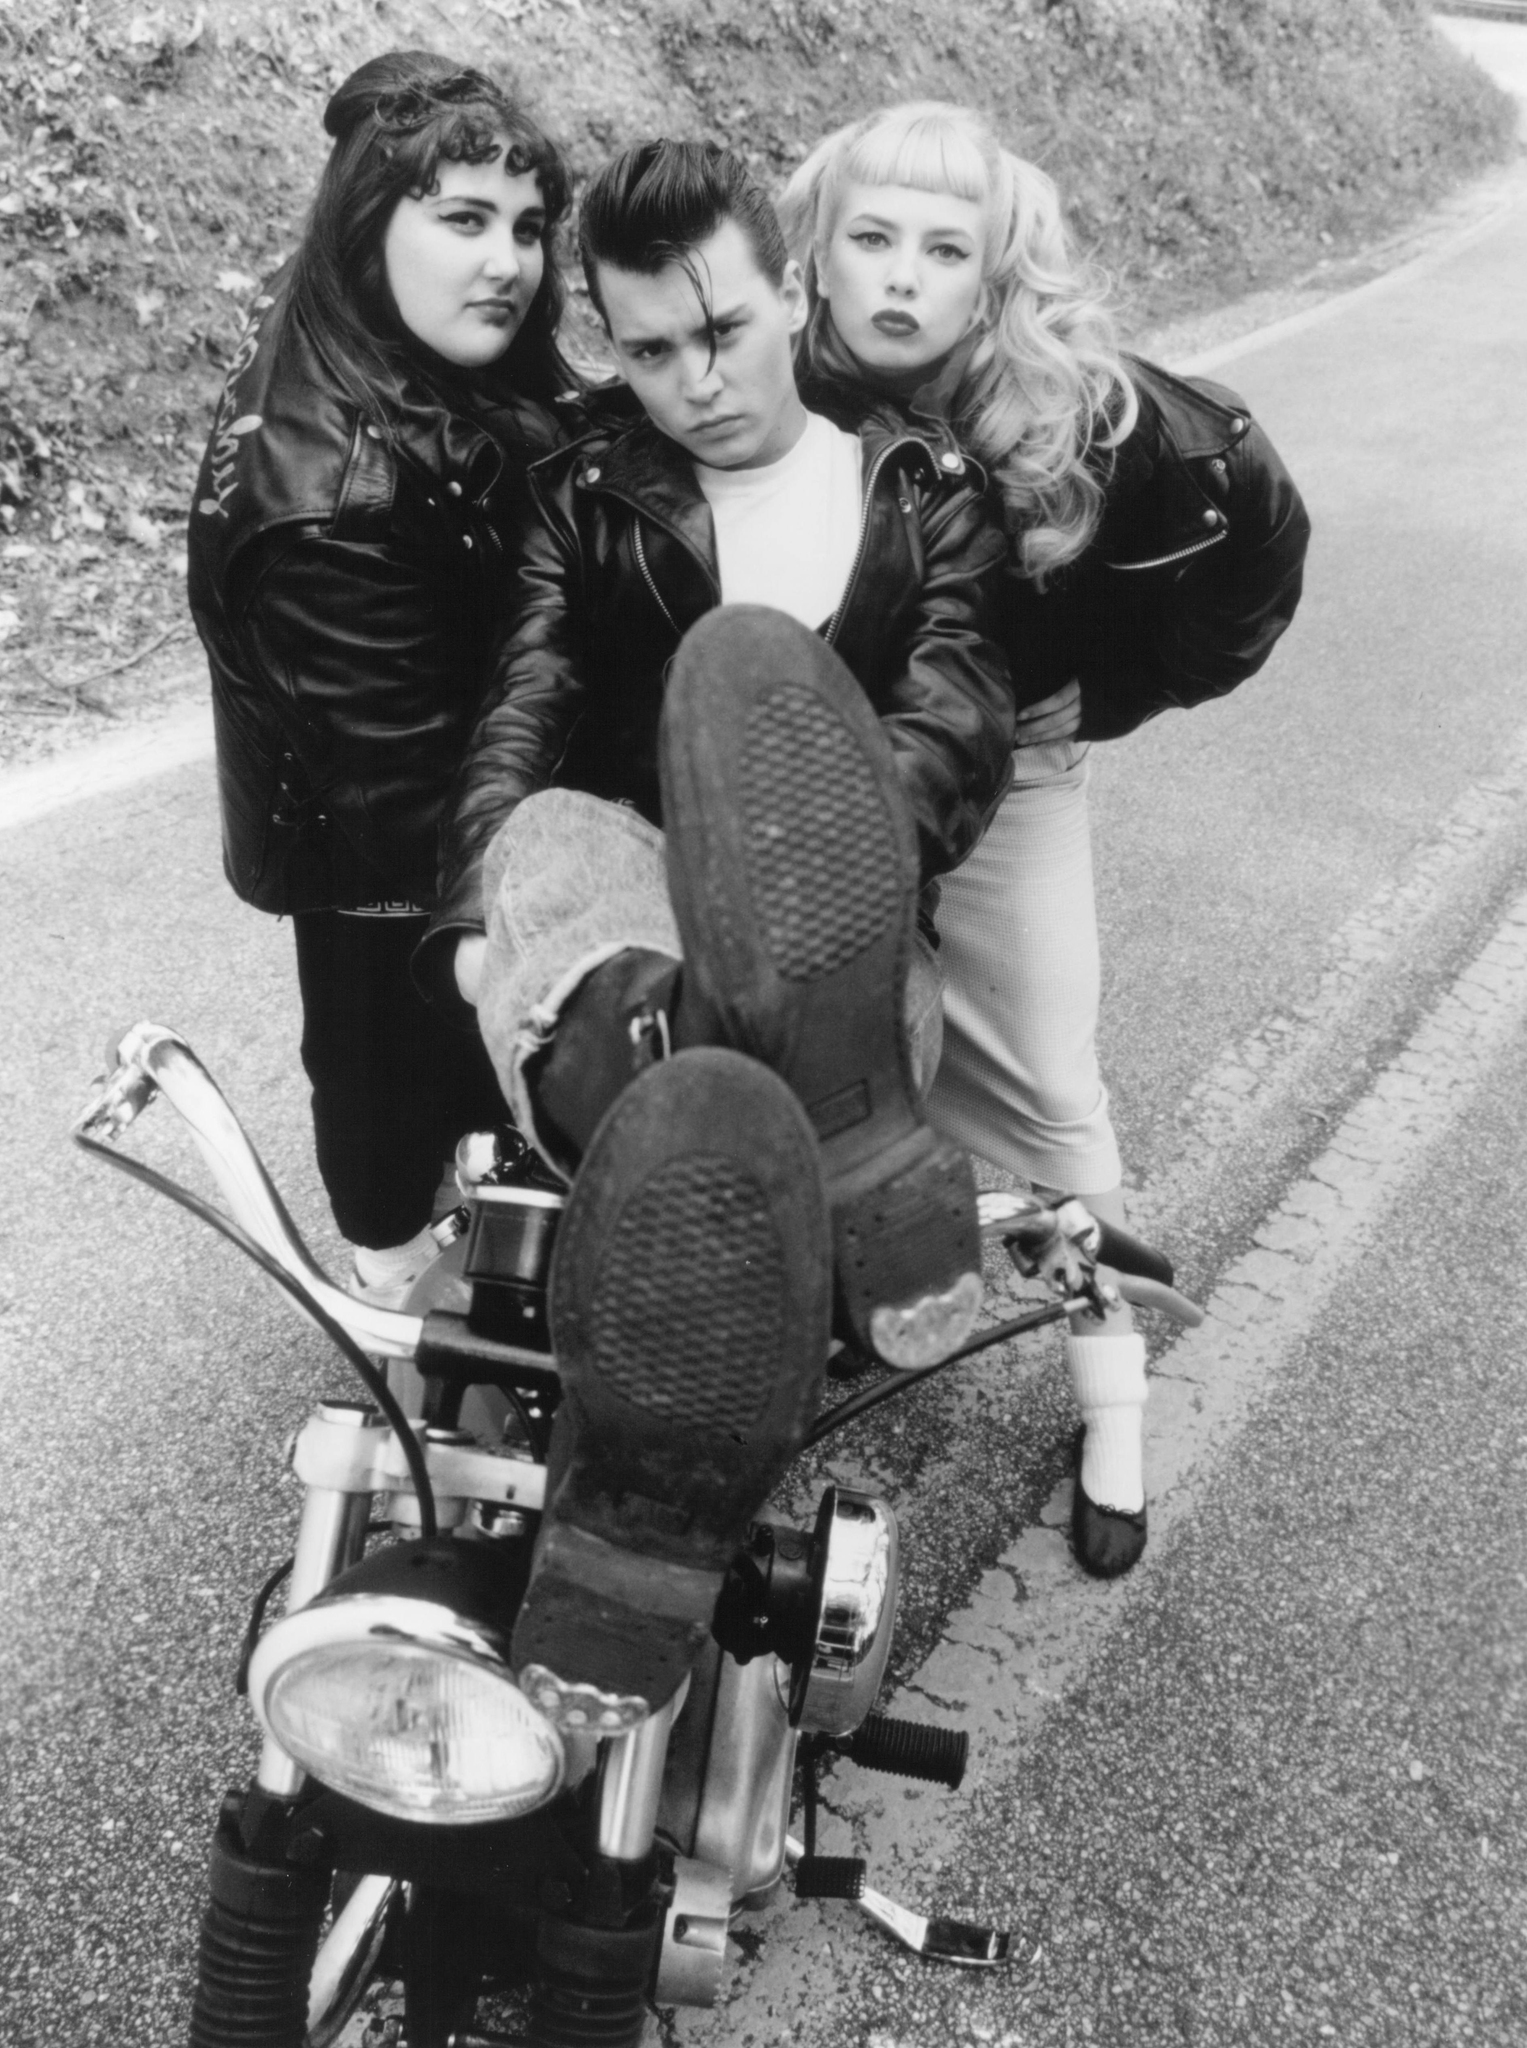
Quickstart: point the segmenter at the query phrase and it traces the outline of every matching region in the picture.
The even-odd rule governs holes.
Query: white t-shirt
[[[770,465],[729,471],[695,462],[698,485],[712,509],[723,602],[769,604],[814,629],[825,623],[839,606],[857,552],[861,521],[861,445],[857,436],[840,430],[823,416],[807,412],[805,430],[790,453]]]

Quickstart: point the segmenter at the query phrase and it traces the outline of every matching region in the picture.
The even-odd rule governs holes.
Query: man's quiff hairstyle
[[[691,266],[692,251],[729,221],[735,221],[747,238],[760,269],[778,287],[790,256],[771,198],[735,153],[715,143],[658,138],[635,145],[597,172],[582,196],[579,226],[580,254],[591,299],[603,319],[605,311],[597,278],[599,263],[650,277],[677,262],[689,275],[708,313],[710,296]]]

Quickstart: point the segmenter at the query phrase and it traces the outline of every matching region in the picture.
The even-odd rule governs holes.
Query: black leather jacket
[[[189,599],[211,668],[226,874],[241,898],[276,913],[386,901],[433,902],[439,815],[487,683],[507,586],[506,553],[528,462],[557,444],[552,415],[528,401],[494,409],[422,372],[408,384],[389,439],[362,421],[285,311],[282,278],[262,297],[232,366],[198,481],[189,530]]]
[[[1207,380],[1180,378],[1142,359],[1126,359],[1140,402],[1140,421],[1118,454],[1099,531],[1085,553],[1040,590],[1010,569],[1005,591],[1004,643],[1024,681],[1026,703],[1042,699],[1076,676],[1082,685],[1082,739],[1108,739],[1127,733],[1167,708],[1189,707],[1233,689],[1260,669],[1297,609],[1311,525],[1299,494],[1275,450],[1235,393]]]
[[[590,435],[531,469],[534,517],[523,547],[514,621],[493,688],[468,749],[443,836],[440,901],[418,966],[426,985],[445,987],[438,939],[483,925],[479,869],[490,839],[520,798],[554,781],[630,804],[660,824],[656,739],[666,668],[687,628],[721,600],[710,512],[685,453],[613,394],[600,400],[600,423]],[[925,881],[956,865],[970,851],[1010,779],[1015,706],[1005,662],[990,635],[1006,546],[984,500],[984,479],[941,428],[917,427],[861,401],[856,418],[840,418],[863,442],[866,490],[860,554],[838,612],[824,629],[884,721],[918,827]]]

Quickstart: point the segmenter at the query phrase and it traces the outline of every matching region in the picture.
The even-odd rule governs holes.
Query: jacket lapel
[[[686,552],[703,573],[711,590],[710,603],[720,602],[719,566],[711,510],[696,484],[692,462],[683,450],[643,419],[583,470],[586,487],[614,494]],[[649,548],[646,555],[654,574],[669,551]],[[660,577],[660,590],[665,603],[675,601]]]

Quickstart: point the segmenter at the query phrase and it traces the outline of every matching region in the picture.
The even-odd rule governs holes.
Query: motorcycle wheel
[[[189,2048],[328,2048],[359,2003],[385,1936],[394,1888],[389,1881],[261,1862],[244,1850],[234,1827],[224,1820],[214,1840],[211,1867],[211,1894],[202,1926]]]

